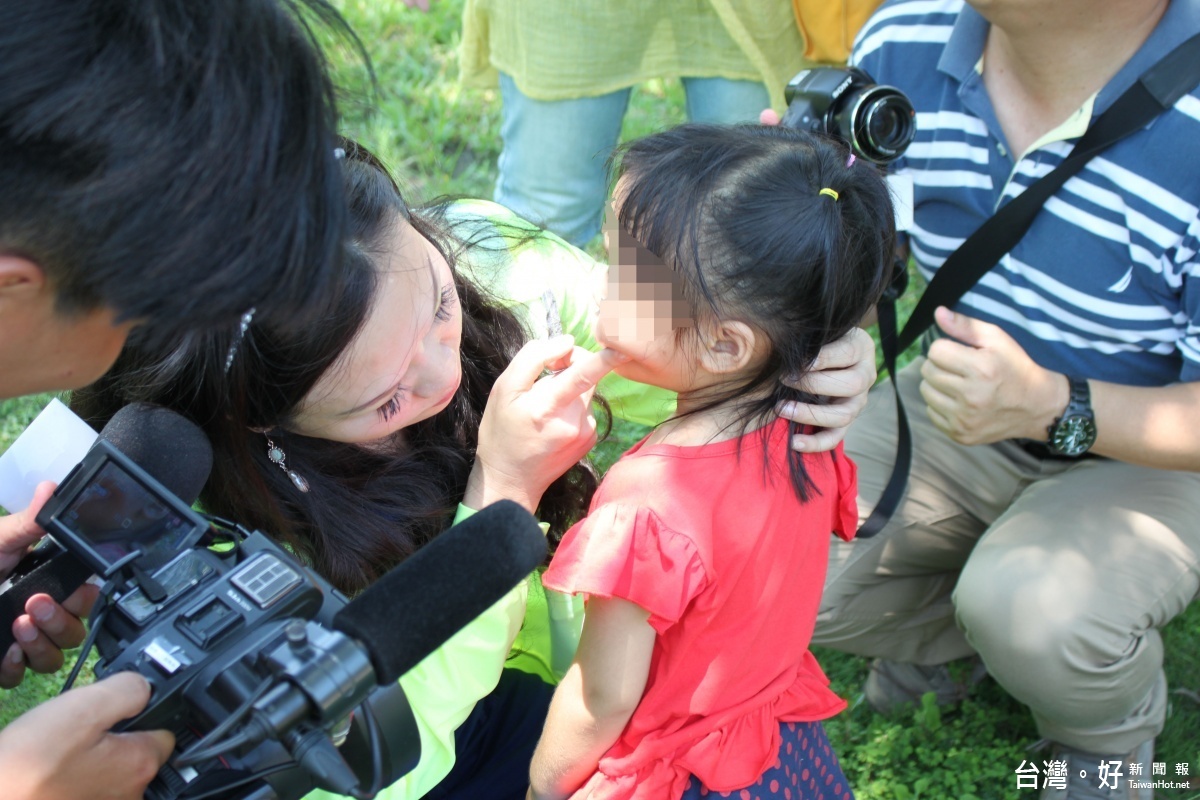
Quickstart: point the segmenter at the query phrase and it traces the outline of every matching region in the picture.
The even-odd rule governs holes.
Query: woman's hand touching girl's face
[[[307,394],[291,428],[299,434],[357,444],[379,439],[443,411],[453,397],[461,380],[461,355],[462,318],[453,276],[445,259],[433,245],[405,221],[398,219],[389,237],[388,245],[379,256],[379,284],[371,311],[355,341]]]
[[[464,505],[478,509],[499,499],[512,499],[533,511],[547,487],[591,450],[597,437],[591,402],[597,382],[626,358],[610,349],[594,353],[573,346],[572,336],[528,342],[494,383],[480,427],[476,462],[469,480]],[[547,369],[555,373],[542,377]]]

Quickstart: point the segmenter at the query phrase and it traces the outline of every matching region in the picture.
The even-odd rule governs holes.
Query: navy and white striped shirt
[[[1022,241],[959,302],[955,310],[1003,327],[1043,368],[1128,385],[1155,386],[1200,379],[1200,277],[1197,253],[1200,248],[1200,91],[1194,90],[1149,125],[1095,157],[1046,203]],[[911,250],[926,278],[1001,205],[1060,163],[1093,118],[1101,113],[1154,62],[1200,30],[1200,0],[1173,0],[1149,40],[1107,85],[1073,117],[1022,155],[1010,153],[978,71],[989,24],[961,0],[890,0],[861,30],[852,60],[880,82],[898,87],[910,97],[917,111],[917,137],[896,167],[913,175],[916,226],[910,231]]]

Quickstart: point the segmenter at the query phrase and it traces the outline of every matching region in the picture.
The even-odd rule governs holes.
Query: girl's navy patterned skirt
[[[752,785],[728,792],[709,791],[693,776],[681,800],[700,800],[704,798],[734,798],[738,800],[766,800],[777,798],[788,800],[853,800],[853,794],[828,741],[822,725],[818,722],[803,723],[785,722],[779,724],[782,740],[778,757],[773,765]]]

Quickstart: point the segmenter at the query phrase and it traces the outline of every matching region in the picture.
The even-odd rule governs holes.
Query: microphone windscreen
[[[379,684],[392,683],[525,579],[545,558],[547,547],[545,537],[533,516],[515,502],[501,501],[486,508],[443,533],[369,587],[334,616],[333,627],[361,641],[367,647]]]
[[[147,403],[134,403],[121,408],[101,431],[100,438],[107,441],[131,459],[177,497],[189,505],[195,502],[210,474],[213,459],[211,445],[202,430],[188,419],[169,409]]]

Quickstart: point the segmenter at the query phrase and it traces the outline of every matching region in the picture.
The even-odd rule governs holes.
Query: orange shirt
[[[769,459],[764,462],[762,431],[705,446],[636,445],[610,469],[594,497],[588,517],[568,531],[542,581],[560,591],[626,599],[646,609],[657,634],[644,696],[616,744],[600,759],[598,770],[573,797],[579,798],[680,798],[692,773],[711,790],[728,791],[752,784],[777,757],[780,721],[813,721],[828,718],[845,708],[808,649],[824,581],[831,532],[850,539],[857,525],[856,467],[841,451],[804,455],[804,464],[816,487],[805,504],[796,497],[787,474],[788,424],[780,419],[766,428]]]

